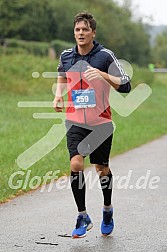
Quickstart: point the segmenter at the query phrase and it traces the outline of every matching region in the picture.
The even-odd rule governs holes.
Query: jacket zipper
[[[102,98],[104,110],[105,113],[106,111],[104,100],[104,90],[102,93]]]
[[[81,61],[80,73],[80,77],[81,89],[83,89],[82,84],[83,84],[82,81],[82,73],[81,75],[82,69],[82,63]],[[86,123],[86,113],[85,108],[82,109],[84,109],[84,113],[85,125]],[[83,60],[84,56],[80,59]]]

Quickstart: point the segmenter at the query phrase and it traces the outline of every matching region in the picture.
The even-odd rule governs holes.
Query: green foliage
[[[118,6],[118,4],[111,0],[87,0],[83,1],[73,0],[63,0],[59,1],[51,0],[45,0],[41,1],[37,0],[14,0],[12,1],[0,0],[0,36],[7,38],[15,38],[23,40],[36,41],[44,41],[49,42],[53,40],[60,40],[67,41],[70,43],[74,43],[73,27],[73,18],[76,13],[86,10],[92,13],[97,21],[97,40],[106,47],[112,50],[116,53],[117,57],[122,58],[132,63],[136,63],[140,65],[147,65],[150,61],[150,57],[149,38],[145,31],[142,23],[132,21],[132,15],[129,2],[122,7]]]
[[[66,41],[58,40],[54,40],[49,43],[50,42],[45,42],[29,41],[14,39],[7,39],[6,41],[6,45],[3,49],[3,47],[0,47],[0,55],[4,54],[8,54],[7,55],[15,53],[24,54],[26,53],[31,54],[38,56],[47,56],[49,48],[53,48],[56,53],[56,56],[59,57],[62,51],[66,49],[70,48],[74,46],[74,43],[71,43]]]
[[[9,54],[14,51],[17,52],[25,52],[30,53],[36,55],[45,56],[49,55],[48,54],[49,43],[45,42],[29,41],[20,40],[14,39],[7,39],[6,42],[7,44],[6,53]]]
[[[27,52],[27,50],[19,47],[1,47],[0,45],[0,56],[1,58],[3,54],[4,55],[16,54],[14,55],[19,54],[24,54],[24,56]]]
[[[120,57],[122,55],[124,55],[124,58],[129,60],[129,62],[135,63],[141,66],[147,66],[150,61],[150,56],[151,54],[149,42],[149,36],[148,34],[144,32],[144,28],[142,23],[132,23],[128,22],[130,23],[125,24],[124,31],[127,31],[127,36],[124,37],[124,43],[121,47],[119,53]]]
[[[157,36],[154,48],[153,49],[153,53],[152,58],[153,56],[153,61],[157,67],[167,67],[167,30],[165,31],[161,34]]]
[[[15,37],[15,38],[27,40],[48,41],[55,35],[57,26],[55,17],[53,16],[53,12],[50,6],[50,1],[48,0],[38,1],[40,0],[14,0],[12,1],[0,0],[0,10],[1,8],[0,17],[0,32],[1,36],[11,38]]]
[[[50,47],[51,47],[55,50],[56,54],[56,55],[60,56],[61,52],[66,49],[68,49],[74,46],[74,44],[72,43],[60,40],[53,40],[52,42],[51,40]]]
[[[74,43],[73,25],[73,21],[74,17],[77,13],[82,11],[86,9],[86,1],[70,0],[63,0],[59,1],[51,0],[50,3],[52,10],[54,16],[57,23],[57,27],[56,32],[52,38],[52,40],[57,39],[58,39]]]

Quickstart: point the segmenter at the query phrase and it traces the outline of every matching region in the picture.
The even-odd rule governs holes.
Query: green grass
[[[146,82],[152,89],[152,95],[135,111],[129,116],[125,118],[119,116],[118,114],[114,113],[113,118],[115,122],[117,127],[114,136],[113,148],[112,155],[116,155],[148,142],[157,138],[167,133],[167,111],[166,107],[167,101],[167,75],[163,74],[154,73],[154,80]],[[134,84],[132,80],[132,85]]]
[[[22,190],[23,183],[18,189],[11,189],[8,184],[9,178],[14,172],[23,171],[25,175],[17,175],[13,181],[13,184],[17,185],[19,179],[24,181],[27,172],[18,167],[16,160],[18,156],[37,141],[47,134],[49,130],[56,121],[53,119],[33,119],[32,115],[36,112],[53,112],[53,108],[17,108],[18,101],[52,101],[54,97],[52,90],[52,86],[55,81],[54,79],[45,79],[41,77],[34,79],[30,76],[33,71],[38,71],[40,74],[45,71],[56,71],[58,62],[49,61],[49,58],[41,58],[28,55],[10,55],[1,57],[0,68],[0,91],[0,106],[1,110],[0,117],[0,171],[0,202],[26,191],[30,190],[28,185]],[[120,116],[113,110],[113,119],[117,127],[115,131],[111,157],[143,144],[159,137],[167,133],[166,121],[167,113],[166,107],[167,101],[166,95],[167,91],[167,75],[163,74],[159,74],[151,75],[150,80],[150,84],[148,78],[146,81],[143,72],[143,82],[149,83],[153,91],[152,95],[133,113],[129,116],[125,118]],[[28,182],[35,176],[43,177],[48,171],[60,170],[60,175],[69,174],[69,161],[65,138],[63,138],[62,142],[53,150],[29,169],[31,172]],[[139,84],[142,78],[142,71],[135,67],[134,76],[132,82],[132,86]],[[86,165],[88,165],[88,159],[86,159]]]

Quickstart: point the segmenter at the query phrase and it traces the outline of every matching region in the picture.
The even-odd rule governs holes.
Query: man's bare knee
[[[75,156],[71,159],[70,165],[71,171],[76,172],[78,172],[84,170],[84,166],[83,157],[79,155]]]
[[[104,176],[108,175],[108,174],[110,170],[110,168],[105,166],[106,165],[100,165],[96,164],[95,166],[97,173],[99,173],[100,176]]]

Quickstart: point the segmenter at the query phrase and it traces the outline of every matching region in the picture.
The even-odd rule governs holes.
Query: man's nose
[[[83,30],[81,29],[80,28],[79,34],[83,34]]]

